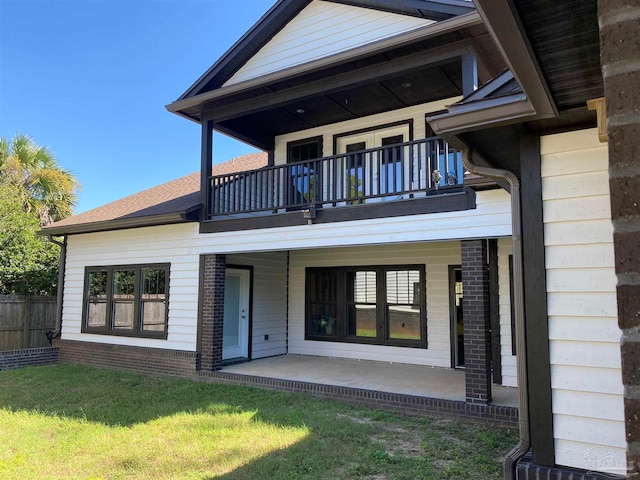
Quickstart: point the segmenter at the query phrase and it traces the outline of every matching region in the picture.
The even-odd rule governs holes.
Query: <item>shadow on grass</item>
[[[308,425],[310,411],[307,407],[317,406],[318,400],[303,395],[269,391],[255,388],[177,379],[158,378],[76,365],[58,365],[45,367],[31,367],[18,370],[0,372],[0,408],[16,411],[20,410],[35,411],[47,415],[79,419],[111,426],[130,426],[182,412],[189,413],[229,413],[255,412],[255,418],[272,424],[297,426]]]
[[[270,448],[253,450],[250,437],[240,448],[251,451],[245,463],[235,466],[231,472],[212,477],[199,476],[201,479],[340,479],[382,476],[380,478],[499,478],[500,462],[494,461],[497,455],[507,450],[513,443],[506,437],[507,443],[485,448],[486,451],[464,450],[477,447],[478,438],[472,438],[481,431],[469,425],[437,430],[431,428],[433,419],[412,419],[300,395],[253,388],[192,381],[163,379],[74,365],[32,367],[13,371],[0,371],[0,410],[36,412],[51,417],[76,419],[112,427],[130,427],[179,414],[210,414],[213,417],[217,415],[242,416],[249,422],[271,425],[276,429],[301,429],[303,434],[286,440],[278,438]],[[463,439],[458,441],[457,450],[462,453],[449,459],[452,434]],[[416,449],[394,453],[394,449],[403,445]],[[501,431],[490,441],[506,442]],[[201,456],[211,462],[221,461],[221,457]],[[214,435],[215,428],[207,426],[204,435]],[[234,456],[233,451],[225,450],[217,454]],[[237,422],[240,429],[246,428],[241,421]],[[481,470],[470,471],[480,464]],[[163,478],[184,478],[179,475]]]
[[[58,365],[0,372],[0,409],[16,412],[26,411],[56,418],[64,418],[99,424],[111,427],[132,427],[183,413],[238,417],[237,428],[243,429],[243,418],[251,424],[272,425],[272,430],[283,431],[281,439],[265,450],[257,439],[254,453],[250,454],[250,460],[227,474],[215,478],[235,479],[240,478],[282,479],[297,478],[346,478],[342,472],[349,468],[350,461],[342,455],[348,451],[347,457],[356,456],[357,452],[366,450],[372,426],[355,423],[347,418],[355,411],[355,407],[334,402],[323,401],[306,396],[251,388],[185,380],[163,379],[74,365]],[[285,433],[295,428],[308,432],[304,436],[287,437]],[[223,449],[212,461],[219,462],[232,453]],[[252,451],[251,438],[240,449]],[[203,433],[193,430],[193,436]]]

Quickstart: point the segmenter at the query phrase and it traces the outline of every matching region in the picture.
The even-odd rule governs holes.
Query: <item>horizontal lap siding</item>
[[[358,7],[337,4],[319,0],[315,0],[306,7],[264,46],[224,84],[226,86],[322,58],[398,34],[431,24],[434,21]]]
[[[197,223],[142,228],[69,236],[64,295],[63,322],[63,339],[192,351],[196,348],[196,325],[197,321],[199,254],[248,254],[256,252],[285,252],[289,250],[361,245],[399,244],[396,249],[404,248],[403,244],[441,240],[511,235],[509,195],[501,189],[477,193],[477,209],[465,211],[357,221],[208,234],[199,234]],[[85,266],[152,263],[150,262],[171,262],[168,340],[129,338],[125,337],[81,334],[81,325],[84,270]],[[257,323],[253,339],[256,343],[254,354],[262,356],[282,351],[283,333],[276,313],[268,320],[274,322],[272,326]],[[265,330],[277,332],[266,342],[270,346],[263,345]],[[272,270],[269,274],[280,278],[282,274]],[[268,293],[260,294],[262,299],[268,297]]]
[[[619,339],[621,334],[617,324],[616,279],[614,271],[613,240],[609,205],[607,145],[598,143],[595,129],[541,137],[545,251],[547,278],[551,373],[556,464],[588,469],[595,468],[594,455],[605,454],[625,461],[625,446],[623,408],[623,389],[621,380]]]
[[[65,278],[62,339],[189,351],[195,351],[198,301],[199,255],[190,248],[191,241],[197,236],[197,224],[154,227],[69,236],[68,243]],[[170,263],[169,292],[169,319],[167,340],[134,338],[81,333],[84,270],[86,266],[95,266],[128,264],[161,263]]]
[[[512,354],[511,303],[510,292],[509,257],[512,253],[512,238],[502,238],[498,240],[498,260],[499,294],[500,333],[502,375],[502,384],[506,386],[517,386],[517,371],[516,356]]]
[[[234,232],[222,232],[209,235],[202,235],[196,239],[195,249],[206,251],[214,251],[218,253],[237,253],[254,251],[298,249],[377,244],[507,236],[511,236],[510,198],[504,190],[491,190],[477,193],[477,208],[465,211],[382,218],[367,220],[298,226]]]
[[[460,242],[438,242],[430,243],[333,249],[322,249],[291,252],[290,256],[289,345],[289,353],[329,356],[450,367],[450,330],[448,276],[448,265],[460,265]],[[428,349],[390,347],[345,343],[309,341],[304,341],[305,295],[305,268],[324,266],[361,266],[386,264],[390,265],[415,264],[424,264],[426,269]]]
[[[286,353],[286,277],[287,257],[286,252],[271,252],[227,256],[227,265],[253,265],[253,299],[252,322],[252,349],[251,358],[256,359]],[[268,340],[265,340],[264,336],[268,334]]]

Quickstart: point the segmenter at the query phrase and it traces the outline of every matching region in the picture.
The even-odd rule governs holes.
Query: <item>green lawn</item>
[[[11,479],[280,479],[497,479],[501,478],[501,457],[518,441],[515,430],[495,429],[448,419],[408,417],[295,395],[250,388],[179,380],[160,379],[79,366],[58,365],[0,372],[0,479]]]

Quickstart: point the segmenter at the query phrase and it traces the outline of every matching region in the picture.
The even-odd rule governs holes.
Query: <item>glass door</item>
[[[401,144],[409,141],[409,124],[404,124],[392,127],[345,135],[337,138],[336,145],[336,155],[345,154],[343,185],[344,197],[348,204],[368,203],[401,198],[401,196],[391,194],[403,192],[403,148]]]
[[[248,358],[249,318],[249,297],[250,271],[242,269],[226,269],[223,332],[223,360],[242,358]]]
[[[464,329],[463,306],[463,293],[462,272],[461,267],[449,266],[449,285],[451,328],[451,340],[452,366],[456,368],[464,368],[465,364],[464,353]]]

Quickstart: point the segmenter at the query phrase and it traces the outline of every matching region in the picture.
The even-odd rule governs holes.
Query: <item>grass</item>
[[[496,429],[448,419],[409,417],[296,395],[257,389],[181,380],[160,379],[72,365],[57,365],[0,372],[0,479],[11,479],[288,479],[501,479],[501,457],[517,442],[515,430]]]

